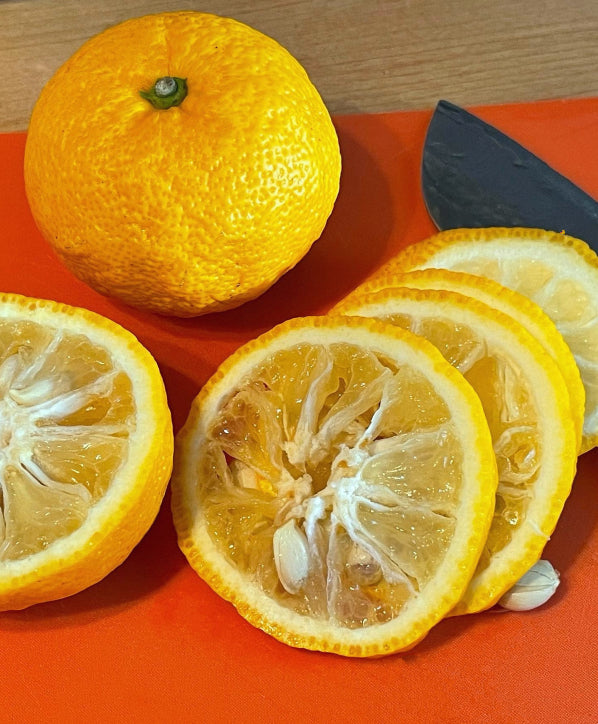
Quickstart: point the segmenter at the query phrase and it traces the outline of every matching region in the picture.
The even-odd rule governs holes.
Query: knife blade
[[[535,227],[569,234],[585,241],[598,253],[598,202],[519,143],[474,115],[447,101],[441,100],[435,109],[426,134],[422,162],[422,190],[428,212],[439,229],[474,227],[509,226]]]

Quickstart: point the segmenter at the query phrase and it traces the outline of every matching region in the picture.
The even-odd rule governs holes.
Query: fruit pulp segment
[[[102,497],[114,476],[127,457],[128,439],[135,426],[135,411],[130,378],[115,367],[108,352],[94,344],[85,335],[48,328],[34,322],[4,319],[0,323],[0,501],[0,561],[18,560],[39,551],[77,529],[87,517],[90,507]]]
[[[402,314],[388,314],[383,319],[424,336],[438,348],[446,359],[461,372],[479,396],[488,422],[497,462],[499,480],[493,520],[482,556],[478,565],[478,572],[486,568],[492,556],[506,546],[524,519],[533,495],[533,486],[539,474],[542,455],[538,412],[529,386],[531,381],[526,379],[508,358],[470,327],[447,318],[419,318]]]
[[[454,533],[462,482],[463,452],[446,403],[421,373],[409,366],[399,366],[373,352],[348,343],[322,345],[300,344],[271,354],[238,384],[210,423],[200,456],[199,494],[209,534],[222,554],[250,581],[282,605],[302,614],[333,620],[346,627],[360,627],[387,621],[397,616],[406,602],[419,595],[444,557]]]

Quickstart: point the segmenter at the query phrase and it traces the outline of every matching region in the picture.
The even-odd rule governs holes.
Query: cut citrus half
[[[383,655],[411,647],[459,601],[475,568],[490,525],[497,479],[490,435],[479,399],[460,374],[426,340],[376,320],[312,317],[288,321],[239,349],[220,368],[198,395],[176,443],[173,483],[173,514],[181,548],[194,569],[217,593],[234,604],[248,621],[289,645],[353,656]]]
[[[556,524],[570,490],[576,469],[577,449],[575,427],[571,417],[569,395],[563,378],[555,362],[529,332],[513,319],[475,299],[450,291],[397,288],[382,291],[338,305],[332,312],[378,318],[410,330],[430,340],[465,377],[480,396],[491,431],[497,462],[499,479],[493,521],[475,575],[453,613],[469,613],[490,607],[536,562]]]
[[[388,263],[379,273],[386,274],[391,271],[402,271],[419,268],[438,267],[463,271],[492,279],[528,297],[541,307],[553,321],[573,353],[581,374],[586,394],[582,452],[598,445],[598,257],[585,242],[563,234],[538,229],[516,228],[490,228],[486,229],[459,229],[443,232],[410,247]]]
[[[122,562],[149,528],[158,511],[172,467],[172,426],[162,379],[154,359],[135,337],[118,325],[92,312],[58,303],[5,294],[0,296],[0,404],[2,408],[0,463],[0,610],[16,609],[73,594],[97,582]]]
[[[462,272],[436,268],[426,268],[407,272],[390,272],[386,274],[378,274],[358,287],[346,297],[344,301],[353,301],[373,292],[391,288],[404,287],[453,291],[478,300],[512,317],[538,340],[556,363],[564,378],[569,393],[571,404],[571,411],[575,424],[580,446],[584,419],[585,393],[579,370],[572,352],[553,322],[541,308],[527,297],[506,287],[491,279]]]

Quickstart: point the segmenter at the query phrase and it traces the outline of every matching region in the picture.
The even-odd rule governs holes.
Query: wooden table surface
[[[3,72],[0,131],[26,130],[32,106],[42,86],[52,74],[88,37],[128,17],[166,10],[196,9],[234,17],[276,38],[302,62],[332,113],[349,113],[432,108],[441,97],[462,105],[472,105],[598,95],[598,0],[304,0],[207,0],[202,3],[182,0],[5,0],[0,1],[0,66]]]

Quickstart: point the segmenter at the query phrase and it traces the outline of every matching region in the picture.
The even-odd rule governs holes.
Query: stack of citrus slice
[[[241,348],[223,364],[197,397],[178,441],[173,482],[173,513],[181,547],[196,571],[249,621],[288,644],[357,656],[378,655],[411,648],[443,616],[482,610],[495,604],[537,561],[558,520],[574,479],[578,452],[589,448],[598,437],[598,262],[583,243],[563,236],[528,230],[478,230],[447,233],[406,250],[323,317],[291,320]]]
[[[292,319],[239,349],[221,367],[198,395],[178,442],[173,483],[173,512],[181,547],[196,571],[249,621],[288,644],[356,656],[382,655],[411,647],[461,600],[482,551],[492,516],[497,479],[491,439],[480,401],[463,377],[425,339],[376,320],[331,317]]]
[[[438,271],[435,275],[437,289],[390,288],[362,295],[357,294],[335,307],[333,313],[374,317],[399,325],[427,338],[468,380],[481,399],[490,428],[497,460],[499,479],[493,522],[474,577],[454,613],[479,611],[493,605],[537,560],[556,524],[570,490],[575,472],[581,419],[573,423],[569,391],[558,365],[542,345],[515,319],[473,297],[442,289],[450,286],[449,273]],[[492,287],[484,279],[472,277],[470,283],[491,295]],[[409,285],[410,274],[405,274],[394,281]],[[551,326],[547,324],[545,337],[550,337]],[[423,278],[415,274],[414,285]]]

